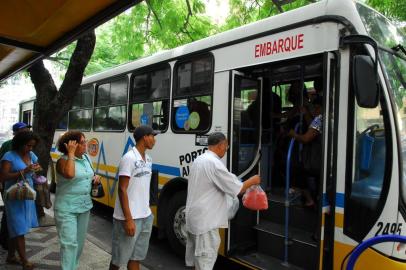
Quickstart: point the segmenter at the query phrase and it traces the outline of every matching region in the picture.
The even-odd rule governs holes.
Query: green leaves
[[[116,17],[109,22],[97,29],[97,44],[92,58],[86,71],[86,75],[123,63],[137,59],[164,49],[170,49],[208,36],[217,32],[217,28],[205,14],[205,3],[201,0],[147,0],[137,5],[131,9]],[[73,49],[69,47],[59,54],[68,57]]]
[[[282,1],[264,0],[229,0],[230,13],[223,25],[216,25],[206,13],[207,0],[146,0],[121,14],[97,29],[97,41],[94,53],[85,73],[87,75],[152,54],[161,50],[174,48],[206,37],[224,31],[284,12],[315,2],[314,0],[302,0],[284,1],[288,3],[281,6],[274,4]],[[406,20],[406,1],[382,0],[368,0],[367,3],[393,19]],[[56,55],[61,68],[66,68],[75,45],[73,44],[64,49]]]
[[[367,0],[366,3],[370,6],[379,11],[384,15],[388,17],[393,20],[400,21],[406,21],[406,1],[386,0]]]

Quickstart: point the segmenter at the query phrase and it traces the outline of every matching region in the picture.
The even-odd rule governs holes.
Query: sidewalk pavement
[[[39,220],[40,227],[31,230],[31,232],[25,236],[26,242],[26,251],[28,260],[35,264],[35,269],[61,269],[60,264],[60,249],[55,224],[53,217],[53,210],[46,210],[46,215]],[[108,269],[111,257],[111,254],[97,245],[97,239],[88,234],[81,257],[78,270]],[[0,269],[9,270],[22,270],[21,266],[5,264],[7,253],[8,252],[0,248]],[[3,202],[0,195],[0,208],[3,208]],[[141,265],[141,270],[147,270],[149,269]],[[126,269],[126,267],[122,267],[119,269]],[[3,212],[2,210],[0,216],[1,217]]]

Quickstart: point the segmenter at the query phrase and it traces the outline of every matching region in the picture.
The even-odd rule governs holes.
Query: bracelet
[[[76,159],[72,158],[68,158],[67,160],[71,160],[74,161]]]

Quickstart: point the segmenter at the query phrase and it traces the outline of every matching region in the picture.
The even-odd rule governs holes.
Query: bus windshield
[[[406,201],[406,56],[405,52],[399,51],[398,53],[388,48],[392,48],[399,45],[404,47],[406,44],[406,36],[382,15],[367,7],[361,4],[357,3],[357,8],[362,20],[369,35],[375,39],[378,43],[383,48],[379,50],[379,56],[384,69],[385,75],[389,84],[388,87],[392,90],[397,108],[397,118],[401,139],[402,154],[403,166],[401,194],[405,203]]]
[[[406,201],[406,60],[386,51],[380,51],[380,59],[384,66],[384,70],[386,74],[388,83],[389,83],[394,95],[396,105],[398,114],[397,115],[398,124],[401,138],[402,154],[403,166],[402,192],[402,196],[405,203]]]
[[[399,44],[405,45],[406,39],[405,35],[401,31],[401,30],[394,25],[386,18],[372,9],[357,2],[357,9],[368,34],[382,47],[390,48],[394,47]]]

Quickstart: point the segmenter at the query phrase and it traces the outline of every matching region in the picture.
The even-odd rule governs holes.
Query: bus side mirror
[[[353,85],[355,92],[358,105],[364,108],[374,108],[378,105],[379,99],[378,63],[378,46],[375,40],[368,36],[354,34],[341,37],[340,40],[340,47],[342,48],[349,45],[358,45],[367,44],[373,47],[375,57],[374,61],[371,56],[365,55],[355,55],[353,58],[353,65],[352,69]]]
[[[369,55],[355,55],[353,59],[353,75],[352,73],[353,80],[353,85],[355,92],[358,105],[363,108],[374,108],[378,105],[379,101],[379,91],[377,75],[375,67],[375,63]]]

